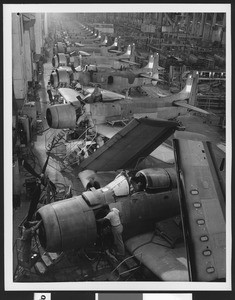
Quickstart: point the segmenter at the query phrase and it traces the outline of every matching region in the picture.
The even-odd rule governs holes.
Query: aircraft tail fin
[[[157,53],[154,53],[154,57],[153,68],[153,73],[157,73],[158,72],[159,64],[159,53],[155,52]]]
[[[106,35],[103,41],[100,45],[101,46],[106,46],[108,41],[108,39]]]
[[[155,56],[151,55],[150,54],[148,63],[145,67],[144,66],[142,70],[148,73],[152,72],[153,71],[154,63],[154,57]]]
[[[116,36],[113,43],[110,47],[111,48],[118,47],[118,39]]]
[[[100,40],[101,39],[101,35],[100,31],[98,31],[98,35],[96,39],[94,40]]]
[[[122,55],[126,56],[130,56],[132,51],[130,43],[127,48],[127,51]]]
[[[152,77],[153,77],[152,84],[153,85],[157,85],[158,82],[163,80],[159,79],[159,75],[157,71],[156,73],[154,73]]]
[[[189,74],[187,79],[186,82],[185,86],[181,92],[180,90],[180,94],[186,94],[190,95],[192,88],[193,81],[193,77],[192,74]]]
[[[135,51],[136,53],[135,48],[135,43],[132,44],[131,52],[130,61],[133,61],[134,63],[135,59]]]

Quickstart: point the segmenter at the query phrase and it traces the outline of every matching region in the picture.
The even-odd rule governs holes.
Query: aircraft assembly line
[[[12,15],[13,32],[18,36],[22,35],[18,21],[22,23],[31,43],[25,41],[25,48],[38,44],[37,33],[33,44],[31,32],[39,19],[42,27],[40,35],[42,53],[38,53],[32,66],[31,80],[27,79],[28,85],[27,95],[22,97],[16,74],[17,60],[13,65],[14,112],[13,153],[14,157],[13,180],[13,223],[14,227],[13,282],[139,281],[226,282],[225,129],[225,84],[226,80],[224,30],[216,32],[216,28],[225,28],[225,13],[207,14],[211,24],[210,33],[206,34],[205,14],[180,13],[147,13],[154,24],[155,31],[142,27],[136,31],[139,13],[133,13],[131,26],[126,25],[125,15],[117,13],[95,14],[73,12],[66,14],[41,13]],[[111,212],[119,210],[125,254],[119,255],[112,223],[107,220],[107,205]],[[172,27],[175,21],[182,36],[177,42]],[[203,50],[197,44],[199,31]],[[19,54],[13,51],[13,60]]]

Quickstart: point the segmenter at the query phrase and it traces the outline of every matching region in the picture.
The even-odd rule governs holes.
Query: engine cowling
[[[57,129],[74,128],[76,127],[76,111],[75,107],[69,104],[62,104],[58,105],[50,106],[46,111],[46,117],[49,127]]]
[[[70,82],[70,75],[68,71],[66,69],[62,68],[59,68],[57,69],[51,73],[50,78],[50,80],[53,86],[56,88],[60,86],[69,86]]]
[[[43,225],[39,231],[39,237],[41,245],[48,251],[59,251],[67,249],[81,248],[93,242],[96,238],[97,233],[95,216],[91,207],[88,206],[81,196],[77,196],[72,198],[49,204],[39,209],[37,213],[37,219],[43,221]]]

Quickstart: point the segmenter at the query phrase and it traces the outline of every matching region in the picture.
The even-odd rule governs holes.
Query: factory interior
[[[43,282],[124,281],[155,282],[162,281],[191,282],[226,282],[225,163],[226,135],[226,13],[209,13],[117,12],[91,13],[74,11],[69,13],[12,13],[12,88],[13,92],[12,111],[12,168],[13,186],[12,190],[13,256],[13,282]],[[114,226],[105,217],[105,206],[119,211],[125,255],[118,255],[118,244],[113,233]]]

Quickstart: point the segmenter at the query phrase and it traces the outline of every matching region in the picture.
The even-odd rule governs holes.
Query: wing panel
[[[170,248],[166,241],[160,236],[156,236],[153,232],[149,232],[141,235],[138,235],[126,241],[125,244],[128,250],[154,274],[161,280],[166,281],[189,281],[187,266],[186,251],[183,243],[178,243],[174,248]]]
[[[134,119],[108,141],[108,142],[80,164],[80,171],[87,169],[98,171],[108,171],[135,167],[137,163],[148,155],[168,138],[175,130],[178,124],[175,122],[151,120],[152,119]]]
[[[191,267],[191,279],[194,281],[206,281],[225,280],[226,255],[225,251],[226,247],[225,240],[225,201],[221,184],[220,178],[215,166],[208,142],[195,139],[190,141],[187,132],[184,140],[184,133],[182,132],[180,138],[174,140],[174,144],[178,176],[179,194],[182,209],[183,219],[188,251],[188,255]]]

